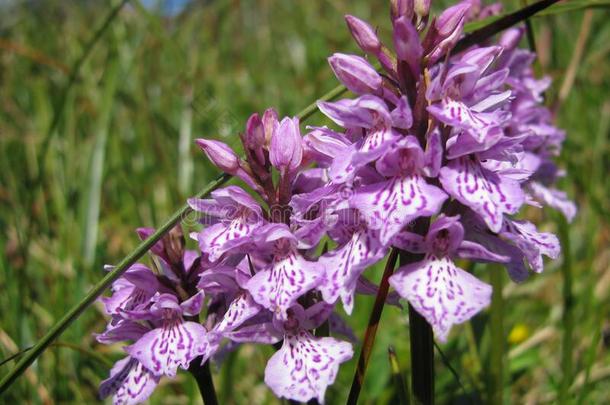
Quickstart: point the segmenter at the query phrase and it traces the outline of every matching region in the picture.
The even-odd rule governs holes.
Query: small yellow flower
[[[515,345],[520,343],[527,339],[530,334],[529,328],[524,324],[516,324],[512,329],[509,334],[508,339],[509,343]]]

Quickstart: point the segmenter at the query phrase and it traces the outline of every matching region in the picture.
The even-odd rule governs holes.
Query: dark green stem
[[[195,377],[204,405],[217,405],[218,403],[212,377],[210,370],[209,361],[206,361],[203,365],[201,362],[202,357],[200,356],[191,361],[188,371]]]
[[[493,290],[490,312],[490,335],[491,339],[490,350],[489,378],[488,391],[488,403],[497,404],[499,405],[503,403],[504,374],[505,353],[504,348],[505,344],[503,318],[503,298],[502,294],[503,280],[503,271],[501,267],[493,265],[488,267],[490,268],[490,279]]]
[[[541,11],[558,2],[560,0],[542,0],[537,2],[498,19],[487,25],[467,35],[458,42],[452,51],[453,54],[458,53],[469,48],[469,47],[482,42],[510,27],[525,20]]]
[[[434,349],[433,332],[431,327],[425,319],[409,304],[409,320],[410,340],[411,362],[411,387],[414,399],[416,404],[427,405],[434,404]]]
[[[363,341],[359,356],[356,370],[348,397],[347,404],[352,405],[356,405],[364,380],[364,378],[374,343],[380,319],[389,289],[389,278],[393,273],[399,252],[393,248],[390,254],[378,289],[373,308],[371,312],[368,324]]]

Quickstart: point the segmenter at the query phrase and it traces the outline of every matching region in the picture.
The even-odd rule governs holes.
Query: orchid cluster
[[[190,207],[201,215],[202,229],[189,235],[198,242],[199,251],[188,251],[179,228],[153,247],[154,269],[137,263],[113,287],[113,295],[102,302],[112,321],[98,339],[101,343],[134,342],[125,348],[127,356],[118,362],[100,388],[102,396],[114,395],[114,403],[136,403],[148,398],[162,376],[174,377],[178,369],[217,359],[244,343],[272,344],[276,349],[265,368],[265,382],[278,397],[305,402],[312,399],[323,402],[326,388],[334,382],[340,364],[352,358],[352,333],[338,314],[339,301],[346,314],[352,313],[356,294],[375,294],[377,287],[365,277],[365,270],[385,257],[392,248],[406,253],[410,259],[389,278],[394,291],[387,300],[397,306],[407,302],[430,323],[438,340],[445,342],[452,326],[466,321],[489,305],[492,287],[456,265],[457,260],[503,263],[512,279],[522,283],[530,273],[543,271],[543,255],[556,259],[561,249],[555,235],[538,231],[533,223],[513,218],[524,205],[556,207],[571,221],[577,209],[553,184],[562,173],[552,160],[559,153],[565,134],[551,124],[551,113],[541,104],[550,80],[534,78],[532,64],[535,54],[517,47],[524,32],[519,27],[505,32],[496,44],[477,45],[460,52],[452,52],[467,21],[499,12],[496,5],[484,8],[475,0],[465,0],[430,19],[428,0],[392,1],[392,50],[381,42],[372,26],[353,16],[346,16],[347,26],[366,57],[336,53],[328,59],[336,78],[356,96],[334,102],[318,102],[319,109],[340,128],[309,127],[303,137],[298,118],[280,118],[273,109],[251,116],[240,138],[246,157],[240,158],[226,143],[202,138],[196,141],[216,167],[246,183],[250,193],[235,184],[212,192],[210,199],[189,199]],[[378,71],[370,62],[376,59],[382,68]],[[139,229],[144,238],[153,230]]]

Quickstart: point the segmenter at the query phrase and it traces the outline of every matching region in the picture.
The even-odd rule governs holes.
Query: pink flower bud
[[[277,130],[273,133],[269,153],[270,160],[273,166],[281,170],[293,171],[301,164],[303,152],[302,140],[299,128],[299,120],[296,118],[284,118],[281,122]]]
[[[266,147],[270,145],[273,134],[276,130],[279,124],[278,115],[274,109],[270,108],[264,112],[262,119],[262,123],[264,128],[264,144]]]
[[[366,22],[358,18],[351,15],[346,15],[345,19],[349,29],[353,37],[359,46],[365,53],[376,54],[381,50],[381,44],[374,29]]]
[[[444,11],[435,22],[434,26],[429,31],[425,41],[429,64],[431,64],[435,62],[449,51],[456,43],[462,34],[465,17],[472,4],[467,0],[465,0],[449,8]],[[432,47],[427,46],[432,45]]]
[[[252,148],[261,147],[264,143],[265,137],[263,125],[262,121],[258,113],[253,113],[249,118],[246,125],[246,130],[244,139],[247,147]]]
[[[436,21],[435,26],[440,37],[444,39],[454,34],[456,30],[461,31],[463,20],[471,6],[470,2],[466,0],[446,9],[439,17]]]
[[[349,55],[336,53],[328,59],[331,67],[339,81],[347,87],[351,91],[358,94],[376,93],[382,88],[382,78],[373,67],[363,58],[353,55]]]
[[[431,0],[415,0],[414,3],[414,10],[416,15],[421,19],[429,15],[430,5]]]
[[[399,59],[407,62],[412,73],[416,78],[419,74],[420,68],[420,62],[423,51],[418,33],[408,18],[403,16],[397,19],[394,23],[393,39],[396,52]]]
[[[413,16],[414,10],[414,0],[391,0],[391,16],[393,21],[401,17],[405,17],[409,20],[411,20]]]
[[[202,139],[197,139],[196,141],[197,145],[201,148],[213,164],[226,173],[233,174],[239,169],[239,158],[229,146],[222,142],[214,140]]]

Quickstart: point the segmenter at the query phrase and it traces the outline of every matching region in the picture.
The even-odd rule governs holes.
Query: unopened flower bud
[[[412,73],[416,78],[419,74],[420,68],[420,62],[423,51],[418,33],[416,29],[407,17],[401,17],[394,22],[393,39],[396,52],[399,59],[404,61],[408,64]]]
[[[414,0],[391,0],[391,16],[393,21],[394,21],[401,17],[405,17],[409,20],[411,20],[413,16],[414,10]]]
[[[262,123],[264,128],[264,145],[269,147],[273,134],[276,130],[279,124],[278,115],[274,109],[270,108],[264,112],[262,119]]]
[[[359,46],[364,52],[372,54],[377,54],[381,48],[381,44],[374,29],[366,22],[352,15],[346,15],[345,19],[349,29],[353,37]]]
[[[265,130],[260,115],[256,113],[251,115],[247,122],[246,131],[243,137],[244,147],[250,150],[251,155],[256,159],[257,163],[264,166],[265,164],[264,148],[265,144]]]
[[[271,142],[269,153],[269,157],[272,165],[278,169],[292,171],[300,166],[302,159],[303,151],[302,140],[299,128],[299,120],[296,118],[284,118],[281,122],[278,128],[274,133]]]
[[[377,93],[382,86],[382,78],[373,67],[363,58],[353,55],[349,55],[337,53],[328,58],[329,63],[337,78],[351,91],[357,94]]]
[[[414,10],[419,19],[422,19],[428,16],[430,8],[430,0],[415,0],[414,3]]]
[[[226,173],[233,174],[239,169],[239,158],[229,146],[222,142],[214,140],[204,139],[197,139],[196,141],[197,145],[201,148],[213,164]]]
[[[461,27],[463,20],[471,5],[470,1],[463,1],[455,5],[446,9],[438,18],[435,23],[435,26],[439,35],[443,39],[452,35],[458,28],[461,32]]]
[[[472,4],[467,0],[465,0],[445,10],[436,21],[433,28],[429,32],[430,38],[426,38],[426,43],[432,43],[434,48],[425,48],[428,52],[429,63],[434,63],[456,44],[463,31],[463,26],[466,14],[469,10]]]

